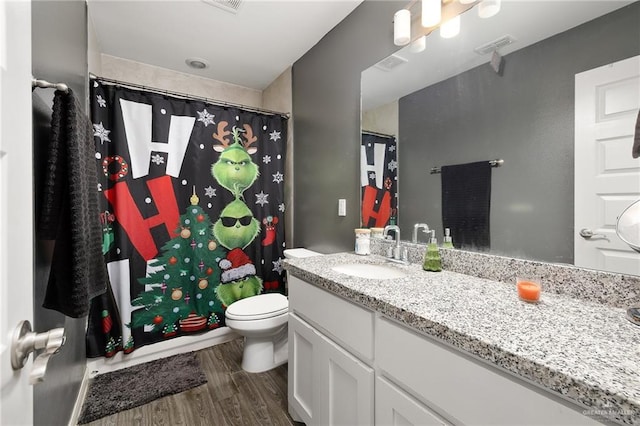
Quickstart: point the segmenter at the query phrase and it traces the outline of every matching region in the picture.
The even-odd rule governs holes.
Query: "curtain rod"
[[[254,107],[245,105],[232,103],[204,97],[178,92],[155,88],[139,84],[126,82],[97,76],[91,73],[89,73],[90,78],[95,79],[105,83],[143,90],[164,95],[168,95],[185,99],[200,101],[223,107],[240,108],[249,111],[269,115],[278,115],[286,119],[290,119],[290,113],[286,113],[264,109]]]
[[[69,93],[69,88],[67,84],[61,83],[51,83],[45,80],[38,79],[32,78],[32,90],[37,87],[42,88],[54,88],[65,93]]]
[[[495,159],[493,160],[489,160],[488,162],[491,166],[492,167],[499,167],[503,165],[505,160],[501,159]],[[439,167],[432,167],[430,170],[430,174],[436,174],[441,173],[441,168]]]
[[[389,137],[395,138],[395,135],[387,134],[366,130],[362,130],[362,133],[371,135],[376,136],[384,137],[387,138],[391,138]]]

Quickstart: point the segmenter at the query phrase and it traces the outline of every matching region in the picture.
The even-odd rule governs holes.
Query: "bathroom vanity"
[[[397,424],[534,424],[539,425],[640,424],[640,346],[640,328],[626,321],[624,310],[544,291],[540,303],[532,304],[519,300],[514,285],[448,271],[428,274],[418,264],[402,265],[388,263],[383,257],[341,253],[287,261],[290,315],[289,324],[289,409],[293,418],[309,425],[344,424],[382,425]],[[356,264],[383,265],[396,271],[393,279],[365,278],[345,273],[344,265]]]

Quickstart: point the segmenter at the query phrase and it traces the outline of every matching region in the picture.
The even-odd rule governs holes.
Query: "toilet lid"
[[[242,299],[231,304],[227,309],[225,315],[228,318],[238,320],[249,320],[269,318],[280,315],[288,311],[288,300],[284,295],[277,293],[270,293],[268,294],[263,294]]]

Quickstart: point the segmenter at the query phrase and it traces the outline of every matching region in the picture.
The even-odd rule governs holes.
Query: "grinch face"
[[[235,143],[223,151],[218,160],[212,167],[212,174],[219,184],[231,192],[237,197],[242,194],[247,187],[251,186],[259,174],[257,165],[253,163],[249,155],[246,151],[240,144]]]
[[[225,284],[220,284],[216,289],[216,294],[218,298],[225,306],[229,306],[235,301],[260,294],[263,288],[262,281],[258,276],[251,276],[246,278]]]
[[[221,213],[220,217],[213,226],[213,233],[216,239],[226,248],[230,250],[234,248],[245,248],[255,239],[259,232],[259,222],[253,217],[251,211],[241,200],[237,199],[225,207]]]

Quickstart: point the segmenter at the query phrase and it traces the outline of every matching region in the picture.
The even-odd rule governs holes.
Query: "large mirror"
[[[490,168],[489,244],[478,249],[494,254],[640,275],[640,256],[620,240],[614,232],[617,216],[640,197],[640,158],[632,158],[633,133],[640,104],[640,1],[511,1],[503,0],[500,12],[489,19],[479,19],[476,6],[461,15],[461,31],[455,38],[444,39],[435,31],[427,36],[425,50],[415,54],[408,45],[362,73],[362,130],[395,135],[398,146],[398,219],[404,241],[411,238],[414,223],[426,222],[443,240],[443,173],[432,173],[432,169],[463,164],[503,159],[502,167]],[[615,134],[606,133],[611,126],[623,129]],[[465,182],[477,182],[471,176]]]

